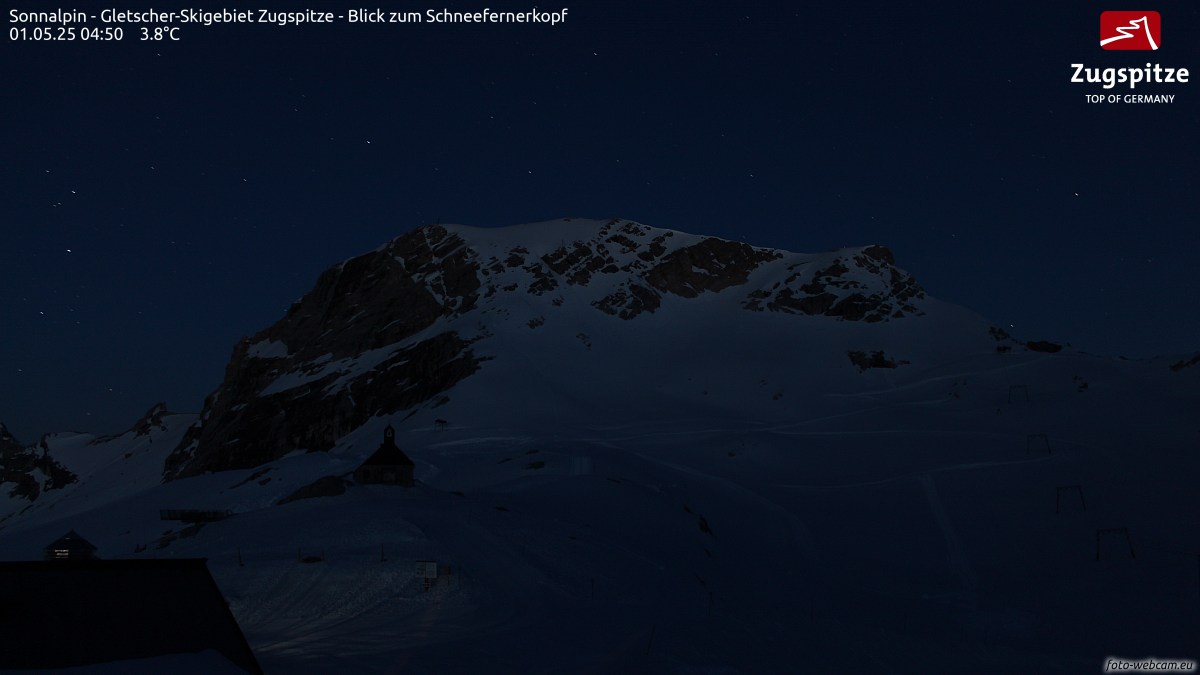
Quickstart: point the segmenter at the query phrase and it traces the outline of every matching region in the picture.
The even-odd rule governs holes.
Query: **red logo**
[[[1103,11],[1100,17],[1100,46],[1106,50],[1158,50],[1161,44],[1161,17],[1157,11]]]

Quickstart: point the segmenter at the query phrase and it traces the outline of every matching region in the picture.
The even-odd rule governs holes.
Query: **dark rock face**
[[[210,471],[256,467],[295,450],[326,451],[333,447],[338,438],[366,422],[373,416],[408,409],[432,399],[478,369],[479,361],[469,349],[469,343],[453,333],[443,333],[408,348],[401,349],[368,371],[346,380],[343,387],[332,386],[343,376],[336,372],[308,382],[301,386],[265,396],[260,391],[274,381],[274,377],[263,378],[261,367],[236,352],[230,367],[233,376],[207,399],[201,421],[189,429],[179,447],[166,459],[165,474],[167,478],[184,477]],[[238,364],[249,360],[251,364],[239,371]]]
[[[662,258],[645,276],[649,284],[658,290],[689,298],[695,297],[704,292],[718,292],[729,287],[746,283],[750,273],[763,263],[781,257],[777,252],[752,247],[742,243],[708,238],[695,245],[681,248]]]
[[[540,257],[531,255],[528,249],[519,245],[480,264],[486,298],[518,290],[518,284],[502,282],[497,278],[509,269],[520,268],[533,278],[524,290],[537,296],[567,286],[587,286],[600,276],[619,275],[619,282],[614,290],[590,303],[599,311],[627,320],[658,311],[666,294],[689,298],[747,285],[751,274],[766,264],[784,257],[779,251],[711,237],[671,249],[674,232],[653,230],[634,222],[618,220],[607,221],[591,238],[567,243]],[[742,306],[752,310],[828,316],[845,320],[873,322],[922,314],[913,303],[926,295],[913,278],[895,267],[891,250],[874,244],[819,269],[805,262],[789,266],[790,277],[771,288],[750,289]]]
[[[1186,369],[1200,364],[1200,351],[1190,359],[1182,360],[1171,365],[1170,368],[1173,372],[1181,372]]]
[[[479,265],[487,299],[500,292],[512,292],[518,290],[518,284],[506,284],[494,279],[509,269],[520,268],[532,277],[525,290],[535,296],[558,290],[561,285],[586,287],[599,277],[618,275],[621,281],[616,289],[591,303],[599,311],[628,320],[645,313],[654,313],[661,305],[663,293],[692,298],[706,292],[716,292],[745,283],[750,273],[763,263],[781,257],[779,252],[715,238],[706,238],[695,244],[667,251],[675,232],[653,230],[634,222],[615,219],[603,224],[590,238],[567,243],[540,257],[532,256],[527,248],[517,245],[500,256],[491,258]]]
[[[874,244],[863,249],[858,254],[837,258],[825,268],[810,270],[811,264],[800,263],[788,265],[788,278],[769,289],[759,289],[750,293],[742,305],[747,309],[834,317],[850,321],[878,322],[922,314],[913,301],[925,298],[924,290],[912,277],[894,267],[894,257],[890,250]]]
[[[47,438],[43,437],[37,445],[25,449],[0,423],[0,483],[13,483],[13,487],[9,490],[9,496],[25,498],[30,501],[36,500],[43,490],[59,489],[78,480],[77,476],[49,456]],[[39,471],[40,476],[33,473]]]
[[[716,292],[746,283],[750,274],[762,264],[782,257],[777,251],[757,248],[741,243],[707,237],[694,245],[678,248],[667,255],[664,243],[673,233],[667,232],[652,239],[647,247],[637,253],[637,260],[646,263],[646,271],[638,274],[640,283],[634,282],[592,304],[601,311],[625,319],[631,319],[644,312],[654,312],[661,304],[661,294],[668,293],[687,298],[694,298],[705,292]],[[640,245],[624,234],[644,234],[636,230],[610,236],[608,241],[621,247],[623,253],[637,251]],[[613,272],[641,272],[642,266],[636,264],[613,268]]]
[[[1025,345],[1029,350],[1044,353],[1056,353],[1062,350],[1062,345],[1047,341],[1030,341]]]
[[[170,414],[166,407],[165,403],[160,402],[150,408],[144,416],[134,425],[133,430],[137,436],[149,435],[152,429],[167,430],[167,428],[163,422],[163,417]]]
[[[351,260],[322,274],[313,290],[292,306],[280,322],[236,345],[222,384],[206,401],[201,417],[166,461],[163,477],[168,480],[206,472],[258,466],[295,450],[324,451],[332,447],[338,438],[378,414],[389,414],[428,402],[477,370],[480,362],[470,350],[470,341],[449,330],[401,348],[392,346],[432,326],[440,318],[468,312],[477,305],[480,282],[473,252],[457,237],[436,225],[409,232],[382,249]]]
[[[906,365],[910,361],[902,360],[898,361],[893,358],[887,357],[883,351],[875,351],[871,352],[859,351],[849,351],[848,356],[851,362],[862,372],[872,368],[877,368],[894,369],[901,365]]]
[[[862,253],[868,257],[885,263],[891,266],[895,266],[895,261],[893,253],[888,248],[878,245],[872,245],[865,248]]]
[[[613,315],[626,320],[631,319],[644,312],[653,312],[658,309],[661,303],[661,296],[652,290],[641,285],[635,284],[630,284],[625,288],[620,289],[593,303],[597,309],[607,314]]]
[[[452,313],[465,313],[477,304],[480,284],[472,254],[461,239],[437,225],[413,231],[393,241],[383,249],[352,259],[323,273],[312,290],[290,308],[283,319],[254,337],[250,342],[277,341],[288,346],[287,359],[309,362],[325,354],[340,359],[392,344],[429,327],[437,318]]]

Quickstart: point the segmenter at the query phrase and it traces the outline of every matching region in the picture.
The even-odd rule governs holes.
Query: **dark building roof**
[[[72,529],[63,536],[46,546],[44,550],[47,559],[84,559],[95,558],[96,547]]]
[[[415,466],[414,462],[395,444],[395,429],[389,425],[384,431],[384,439],[379,448],[360,466],[395,466],[399,465]]]
[[[99,560],[0,562],[0,631],[6,645],[0,652],[0,670],[63,668],[214,650],[246,672],[258,674],[262,671],[203,559]]]

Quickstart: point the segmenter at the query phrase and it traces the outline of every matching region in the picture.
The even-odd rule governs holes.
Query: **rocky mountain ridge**
[[[512,346],[500,348],[493,332],[511,333],[515,325],[537,330],[552,316],[590,352],[597,338],[572,326],[587,324],[607,335],[663,314],[679,326],[695,321],[695,312],[736,325],[754,314],[809,317],[814,320],[881,325],[924,317],[929,299],[913,277],[896,266],[893,253],[879,244],[818,254],[802,254],[650,227],[628,220],[593,221],[569,219],[502,228],[432,225],[415,229],[370,252],[334,266],[272,326],[236,344],[221,385],[207,399],[200,417],[165,463],[164,480],[212,471],[253,467],[296,451],[325,451],[373,417],[412,414],[446,404],[449,390],[486,368],[489,360],[511,358]],[[856,350],[873,354],[885,345],[871,343]]]

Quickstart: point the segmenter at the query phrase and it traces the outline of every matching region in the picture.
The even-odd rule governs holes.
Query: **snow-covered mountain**
[[[499,229],[431,226],[409,232],[377,250],[335,266],[275,324],[236,346],[222,386],[208,399],[198,424],[168,461],[167,478],[259,465],[296,450],[325,451],[373,417],[405,412],[428,424],[434,414],[463,420],[501,417],[523,426],[537,426],[546,415],[570,415],[581,421],[606,416],[638,416],[667,403],[758,419],[786,419],[792,414],[786,391],[799,385],[796,374],[846,392],[860,387],[864,367],[919,363],[997,346],[985,321],[928,298],[913,278],[895,266],[891,253],[879,245],[809,256],[647,227],[630,221],[565,220]],[[489,391],[494,400],[481,411],[475,402]],[[851,351],[869,355],[854,362]]]
[[[1021,342],[966,309],[930,298],[881,245],[803,255],[614,221],[565,220],[499,229],[423,227],[331,269],[274,325],[236,345],[223,381],[198,415],[171,415],[159,407],[121,437],[50,434],[41,453],[77,478],[28,499],[4,473],[0,558],[28,558],[70,528],[90,539],[104,556],[203,556],[268,672],[727,673],[822,672],[1077,672],[1098,669],[1106,656],[1196,658],[1200,500],[1196,492],[1200,371],[1191,355],[1140,362],[1089,356],[1045,341]],[[350,474],[379,444],[387,425],[416,465],[417,488],[346,484]],[[192,525],[160,519],[163,508],[233,512],[226,520]],[[427,591],[415,561],[436,561],[442,577]],[[28,453],[0,435],[5,458]]]

